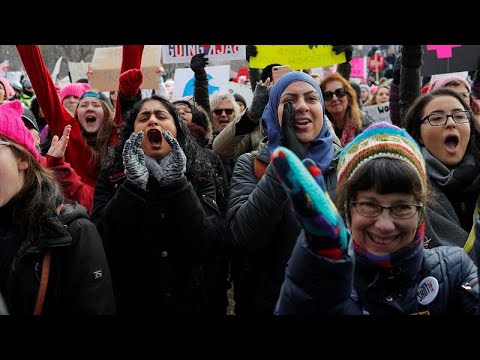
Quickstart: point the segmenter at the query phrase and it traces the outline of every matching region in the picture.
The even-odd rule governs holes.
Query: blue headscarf
[[[323,110],[323,125],[321,130],[317,137],[311,143],[311,145],[304,158],[309,158],[316,162],[317,166],[324,172],[329,166],[333,158],[333,141],[325,115],[325,105],[321,90],[313,78],[308,74],[298,71],[292,71],[282,76],[270,89],[269,100],[264,110],[262,117],[262,128],[264,132],[268,137],[268,146],[270,155],[280,145],[281,131],[278,116],[278,110],[281,96],[285,89],[292,83],[298,81],[303,81],[312,85],[319,94]]]

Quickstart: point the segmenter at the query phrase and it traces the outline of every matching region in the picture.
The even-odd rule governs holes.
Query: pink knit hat
[[[1,82],[6,92],[5,97],[5,99],[8,99],[15,95],[15,91],[7,80],[1,77],[0,78],[0,84]]]
[[[12,140],[26,149],[39,161],[40,157],[35,147],[33,135],[31,133],[25,125],[21,117],[23,113],[23,107],[21,102],[17,100],[7,102],[0,105],[0,134]]]
[[[441,88],[445,87],[446,85],[447,84],[454,81],[459,83],[465,85],[467,90],[471,93],[471,86],[468,81],[461,77],[459,76],[454,75],[450,76],[442,77],[433,82],[427,92],[428,93],[430,93],[435,90]]]
[[[74,83],[66,86],[61,89],[59,95],[62,102],[66,97],[70,96],[74,96],[78,98],[80,98],[82,94],[89,90],[89,85],[85,83]]]

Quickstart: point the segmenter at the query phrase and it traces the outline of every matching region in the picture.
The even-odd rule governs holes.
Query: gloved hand
[[[401,58],[401,62],[402,66],[409,68],[419,68],[423,63],[422,56],[423,58],[423,45],[402,45]]]
[[[346,61],[347,63],[351,61],[354,49],[352,45],[332,45],[332,49],[337,55],[343,52],[345,52]]]
[[[246,45],[246,60],[249,61],[251,56],[256,57],[258,53],[258,51],[255,45]]]
[[[123,158],[123,164],[125,169],[125,173],[128,179],[142,189],[146,190],[149,176],[145,161],[145,156],[143,150],[140,145],[145,134],[141,131],[137,133],[132,133],[125,143],[122,154]]]
[[[350,235],[344,223],[335,206],[326,192],[324,181],[321,171],[311,159],[300,160],[295,154],[288,149],[280,146],[272,153],[271,162],[283,187],[288,195],[296,217],[303,228],[313,248],[319,255],[338,260],[346,250]]]
[[[127,97],[131,97],[136,96],[141,85],[143,80],[143,74],[141,69],[134,69],[136,68],[125,71],[121,74],[119,78],[119,89],[121,93]]]
[[[268,102],[269,98],[269,88],[268,84],[258,83],[255,89],[252,100],[251,105],[247,110],[247,115],[254,123],[258,123],[263,113],[264,109]]]
[[[396,59],[393,69],[393,80],[392,80],[394,84],[399,85],[400,83],[400,77],[401,67],[402,55],[400,54]]]
[[[161,132],[163,137],[171,147],[171,151],[165,158],[157,160],[151,158],[147,156],[146,159],[146,166],[149,172],[159,181],[161,185],[168,185],[182,178],[186,170],[186,157],[178,142],[169,131],[165,130]]]
[[[209,59],[205,57],[206,53],[200,53],[202,54],[197,54],[193,56],[190,62],[190,66],[191,70],[195,73],[195,77],[204,76],[206,80],[207,74],[205,70],[205,66],[208,65],[208,61]]]
[[[301,143],[296,136],[294,127],[295,125],[295,111],[294,107],[289,101],[284,104],[282,119],[281,132],[280,144],[285,147],[291,150],[295,155],[301,159],[304,159],[306,153],[310,145],[309,143],[305,144]]]

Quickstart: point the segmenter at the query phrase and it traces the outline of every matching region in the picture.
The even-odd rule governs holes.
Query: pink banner
[[[365,67],[365,58],[363,57],[355,57],[357,58],[352,58],[350,62],[352,66],[351,71],[351,77],[360,78],[366,78]]]

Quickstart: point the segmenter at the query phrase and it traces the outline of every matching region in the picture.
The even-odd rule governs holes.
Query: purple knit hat
[[[16,99],[15,101],[7,102],[0,105],[0,135],[3,135],[18,144],[22,146],[27,150],[39,161],[40,157],[35,147],[34,138],[30,131],[25,125],[22,119],[23,109],[22,103]]]

